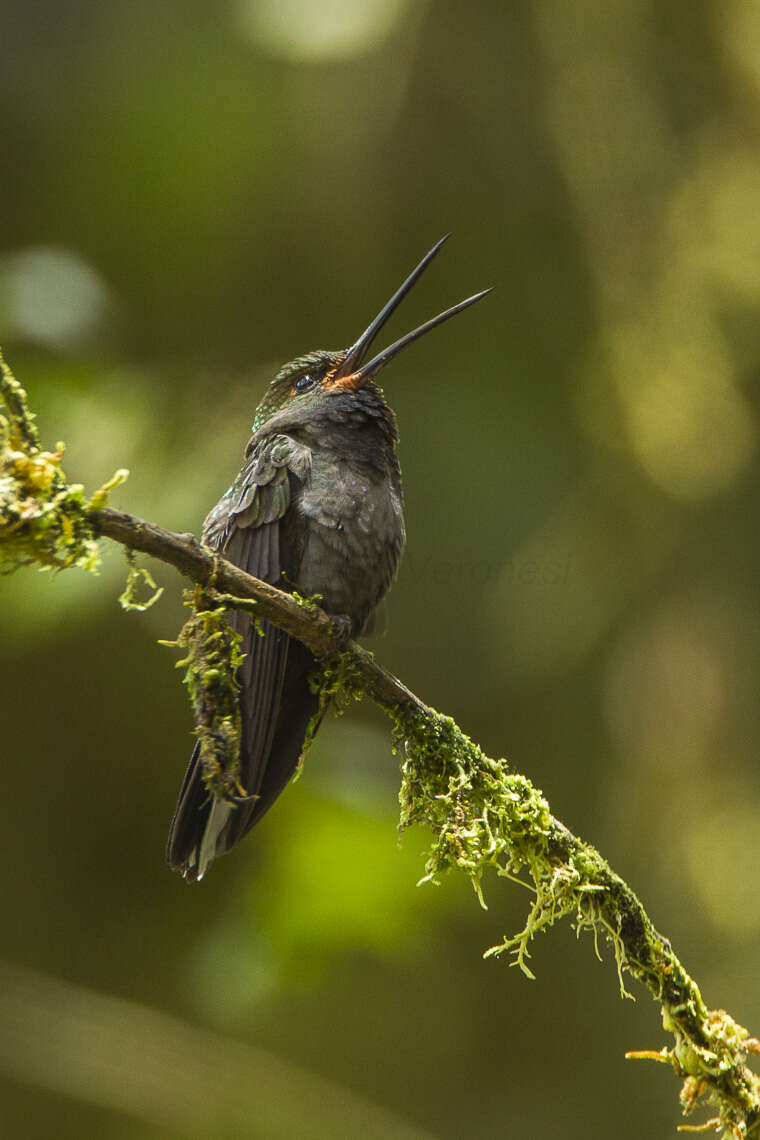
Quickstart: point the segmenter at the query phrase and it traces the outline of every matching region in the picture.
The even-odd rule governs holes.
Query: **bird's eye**
[[[303,374],[296,378],[292,385],[295,392],[300,393],[307,391],[315,385],[316,378],[310,374]]]

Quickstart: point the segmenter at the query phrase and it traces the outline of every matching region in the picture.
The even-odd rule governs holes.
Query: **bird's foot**
[[[336,640],[336,650],[344,650],[352,637],[353,631],[353,621],[348,615],[328,613],[328,616],[332,624]]]

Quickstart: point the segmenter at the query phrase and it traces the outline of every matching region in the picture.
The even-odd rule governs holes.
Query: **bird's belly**
[[[305,521],[305,541],[297,585],[304,593],[321,595],[323,608],[332,613],[349,615],[353,619],[355,632],[359,632],[395,577],[405,540],[401,495],[390,479],[373,480],[349,471],[332,468],[329,480],[317,480],[303,490],[297,506]]]

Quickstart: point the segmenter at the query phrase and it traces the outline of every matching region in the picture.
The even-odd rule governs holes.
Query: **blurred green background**
[[[0,343],[30,393],[46,443],[67,440],[67,474],[92,489],[123,465],[133,473],[113,502],[175,530],[194,530],[237,470],[254,407],[277,365],[308,348],[346,346],[443,231],[455,236],[394,321],[389,339],[480,287],[497,286],[489,299],[399,358],[383,379],[400,425],[410,544],[377,654],[414,689],[544,788],[556,815],[602,850],[639,893],[713,1004],[760,1029],[759,565],[758,383],[760,371],[760,19],[754,0],[426,3],[415,0],[252,0],[20,4],[5,4],[1,20]],[[396,847],[396,768],[383,718],[368,706],[324,725],[303,776],[244,843],[194,889],[164,868],[163,842],[190,747],[190,717],[171,651],[157,647],[182,621],[178,576],[158,568],[166,596],[145,616],[120,612],[124,555],[107,549],[101,576],[21,574],[0,584],[3,751],[0,1012],[0,1128],[4,1136],[152,1140],[192,1137],[556,1138],[673,1136],[677,1088],[668,1070],[625,1063],[623,1051],[666,1043],[649,996],[621,1002],[613,963],[564,924],[534,946],[535,983],[481,952],[522,925],[527,897],[505,881],[487,884],[488,913],[459,882],[417,889],[426,835],[412,832]]]

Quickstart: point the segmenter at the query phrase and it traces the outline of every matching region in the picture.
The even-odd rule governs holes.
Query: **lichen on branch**
[[[174,643],[162,640],[161,644],[185,650],[186,656],[176,663],[176,667],[185,669],[183,681],[187,687],[192,708],[204,786],[213,798],[233,803],[239,803],[249,797],[240,783],[240,756],[241,722],[237,673],[244,656],[241,647],[242,637],[229,626],[226,607],[210,592],[197,585],[193,590],[185,590],[185,603],[192,611]]]
[[[65,448],[60,441],[53,452],[42,449],[33,414],[29,411],[25,391],[15,378],[0,354],[0,396],[6,412],[0,416],[0,574],[8,574],[23,566],[36,565],[46,570],[76,566],[89,571],[97,570],[99,563],[97,541],[89,516],[91,508],[105,505],[109,491],[126,479],[128,472],[121,470],[87,501],[82,485],[69,483],[61,465]]]

